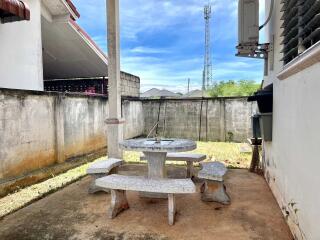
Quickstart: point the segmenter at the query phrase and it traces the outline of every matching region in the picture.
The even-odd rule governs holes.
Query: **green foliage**
[[[208,94],[212,97],[229,97],[246,96],[250,96],[260,88],[260,84],[250,80],[244,80],[236,81],[230,80],[226,82],[222,81],[220,82],[208,90]]]

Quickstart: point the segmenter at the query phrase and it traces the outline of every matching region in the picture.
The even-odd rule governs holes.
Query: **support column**
[[[176,203],[174,194],[168,194],[168,219],[169,225],[174,225],[176,212]]]
[[[226,117],[225,100],[226,99],[222,98],[220,100],[220,141],[225,142],[226,140]]]
[[[64,104],[63,99],[65,98],[61,95],[59,95],[55,98],[54,113],[55,135],[55,143],[56,147],[55,147],[57,159],[58,164],[59,163],[63,163],[65,160],[65,148],[64,129]]]
[[[111,192],[111,205],[109,209],[108,214],[109,218],[111,219],[115,218],[118,214],[128,209],[129,207],[129,206],[126,195],[126,191],[122,190],[116,190],[112,189]]]
[[[108,158],[117,158],[122,159],[123,154],[119,147],[119,142],[123,141],[123,129],[124,119],[121,118],[121,89],[120,66],[120,40],[119,17],[119,0],[107,0],[107,21],[108,49],[108,65],[109,89],[108,93],[109,109],[109,118],[106,122],[108,126],[107,125],[108,147]]]

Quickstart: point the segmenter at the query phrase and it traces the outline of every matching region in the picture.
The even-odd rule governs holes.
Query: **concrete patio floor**
[[[177,203],[178,211],[175,226],[169,226],[167,222],[167,200],[148,200],[139,198],[138,193],[127,192],[130,209],[122,213],[114,220],[107,219],[106,212],[110,202],[110,195],[103,193],[89,195],[87,191],[91,178],[87,177],[20,210],[6,217],[0,221],[0,240],[18,240],[81,239],[119,240],[136,239],[166,239],[241,240],[293,240],[292,236],[277,204],[264,179],[260,176],[250,173],[246,170],[230,170],[225,178],[228,192],[233,200],[230,206],[224,206],[217,203],[205,203],[200,200],[199,194],[177,196]],[[127,165],[121,168],[120,174],[133,175],[141,175],[146,174],[146,165]],[[180,167],[168,166],[168,175],[183,177],[186,169]]]

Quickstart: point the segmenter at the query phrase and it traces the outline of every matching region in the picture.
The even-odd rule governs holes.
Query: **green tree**
[[[255,92],[260,89],[260,84],[250,80],[244,80],[236,81],[230,80],[228,81],[222,81],[218,83],[208,90],[207,89],[208,94],[212,97],[228,97],[245,96],[249,96],[253,94]]]

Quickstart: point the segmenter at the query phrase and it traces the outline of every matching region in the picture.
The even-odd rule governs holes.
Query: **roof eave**
[[[61,0],[62,2],[68,10],[70,13],[70,15],[73,20],[77,20],[80,16],[80,14],[77,10],[75,6],[72,2],[71,0]]]

